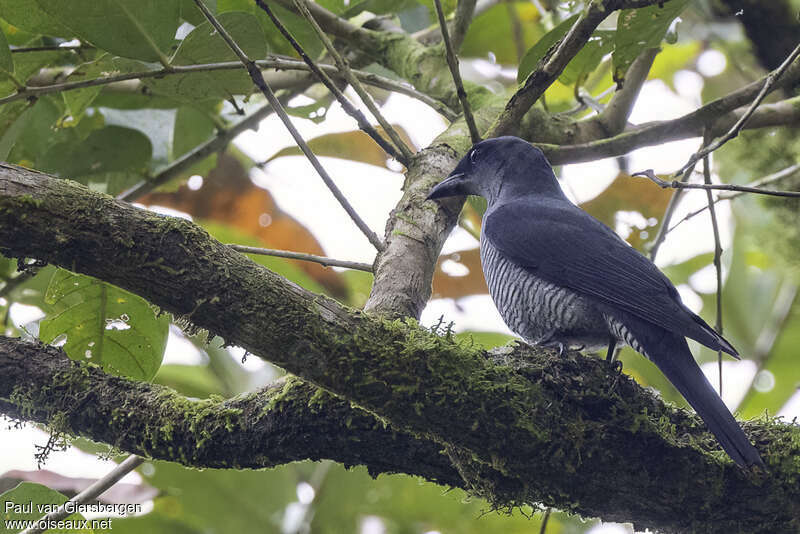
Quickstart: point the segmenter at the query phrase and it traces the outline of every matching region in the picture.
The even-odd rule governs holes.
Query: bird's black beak
[[[466,173],[460,172],[454,172],[441,182],[434,187],[429,194],[426,199],[430,200],[454,196],[462,196],[468,193],[464,190],[464,186],[466,179]]]

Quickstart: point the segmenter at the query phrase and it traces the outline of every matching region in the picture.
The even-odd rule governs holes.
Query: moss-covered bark
[[[197,468],[265,468],[300,460],[329,458],[347,465],[365,465],[373,475],[390,472],[404,472],[420,475],[443,484],[460,485],[460,478],[445,456],[439,453],[441,446],[391,429],[373,416],[347,402],[293,377],[259,391],[232,399],[189,400],[166,387],[107,375],[97,366],[69,360],[61,349],[0,337],[0,411],[10,417],[47,424],[54,431],[85,437],[114,446],[122,450],[151,458],[172,461]]]
[[[708,532],[777,531],[797,521],[800,503],[800,429],[765,421],[747,426],[767,464],[770,474],[742,472],[724,455],[698,419],[664,405],[627,378],[614,376],[604,363],[572,354],[563,359],[546,352],[518,349],[501,360],[418,327],[411,321],[390,321],[345,308],[330,299],[307,292],[221,245],[192,223],[150,213],[90,191],[79,185],[15,167],[0,166],[0,247],[5,255],[34,257],[109,281],[139,294],[158,305],[362,407],[417,441],[443,443],[470,489],[499,504],[539,502],[588,515],[672,531],[694,529]],[[221,411],[213,424],[202,416],[212,405],[191,405],[188,419],[210,429],[194,438],[193,448],[210,447],[220,434],[242,431],[237,404],[213,405]],[[169,398],[165,404],[186,411],[187,405]],[[134,441],[148,443],[144,434]]]

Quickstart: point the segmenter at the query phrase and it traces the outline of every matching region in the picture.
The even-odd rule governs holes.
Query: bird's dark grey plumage
[[[571,203],[564,195],[543,152],[517,137],[501,137],[477,143],[460,162],[448,178],[432,189],[428,199],[471,194],[485,197],[489,203],[483,219],[480,251],[483,269],[492,298],[509,327],[528,342],[537,345],[594,349],[626,343],[653,361],[704,420],[727,453],[739,465],[763,464],[759,455],[697,365],[686,342],[687,336],[714,350],[719,350],[738,356],[732,345],[683,304],[673,284],[649,260],[624,242],[614,231]]]

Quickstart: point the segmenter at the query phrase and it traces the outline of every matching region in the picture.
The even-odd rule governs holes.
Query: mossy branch
[[[626,521],[665,531],[748,532],[787,531],[797,528],[800,514],[800,428],[764,420],[745,427],[762,454],[769,473],[746,473],[731,463],[697,417],[668,406],[624,376],[614,376],[603,362],[571,353],[561,359],[548,352],[519,349],[504,357],[491,357],[480,350],[419,328],[413,321],[389,321],[346,308],[328,298],[309,293],[224,246],[191,222],[154,214],[90,191],[79,184],[6,164],[0,167],[0,250],[10,257],[34,257],[115,283],[349,401],[353,401],[390,424],[392,429],[426,442],[442,443],[469,490],[501,505],[535,502],[609,520]],[[193,406],[193,421],[209,408],[222,410],[206,422],[211,430],[185,448],[187,455],[196,454],[222,435],[242,432],[239,400]],[[91,389],[78,398],[54,385],[65,381],[30,377],[16,385],[28,384],[29,400],[17,389],[18,416],[29,417],[51,397],[67,397],[71,405],[91,399]],[[76,378],[66,381],[80,391],[96,371],[82,365]],[[150,385],[136,385],[142,388],[139,402],[160,400]],[[0,391],[5,412],[9,412],[12,391]],[[335,442],[319,456],[340,458]],[[3,378],[19,363],[13,362],[0,372]],[[117,435],[104,438],[115,444],[125,437]],[[36,388],[46,388],[49,395],[36,395]],[[218,460],[240,465],[226,455]]]

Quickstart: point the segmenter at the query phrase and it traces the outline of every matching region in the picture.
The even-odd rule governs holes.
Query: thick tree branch
[[[72,361],[58,348],[0,337],[0,412],[10,417],[49,425],[53,431],[82,436],[151,458],[176,462],[196,468],[266,468],[300,460],[330,458],[346,465],[366,465],[373,475],[388,472],[407,472],[449,485],[459,485],[461,480],[437,444],[390,429],[373,416],[345,401],[292,377],[256,392],[227,400],[191,400],[164,386],[139,382],[106,374],[98,367]]]
[[[308,293],[217,242],[192,223],[151,213],[93,192],[80,185],[9,165],[0,167],[0,246],[5,255],[34,257],[98,277],[142,295],[155,304],[381,416],[397,429],[444,444],[472,491],[499,503],[538,502],[610,520],[634,521],[638,526],[673,531],[729,532],[732,528],[760,532],[792,530],[800,517],[800,489],[796,484],[800,428],[765,422],[747,426],[768,466],[769,476],[749,475],[727,460],[698,418],[666,406],[623,376],[615,380],[603,362],[571,354],[563,359],[547,352],[521,350],[505,358],[487,358],[483,352],[400,321],[390,322],[348,309],[324,297]],[[525,483],[498,486],[497,473]],[[48,395],[57,393],[59,381],[42,381]],[[224,432],[225,418],[215,427]]]
[[[651,122],[634,127],[616,136],[575,144],[553,144],[536,142],[553,164],[578,163],[622,155],[641,147],[657,145],[676,140],[702,136],[705,129],[710,127],[714,135],[725,131],[740,118],[744,110],[733,110],[717,111],[722,107],[727,108],[734,103],[724,98],[706,105],[693,112],[673,120]],[[762,105],[750,118],[744,126],[745,129],[751,129],[782,125],[800,123],[800,97],[794,97],[777,103]],[[591,129],[591,123],[587,121],[573,127],[578,136]],[[569,127],[561,130],[569,132]]]

